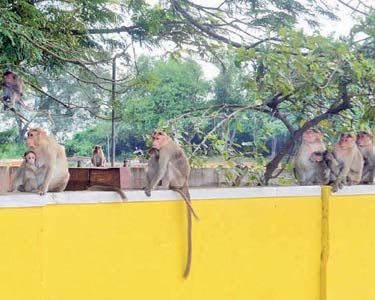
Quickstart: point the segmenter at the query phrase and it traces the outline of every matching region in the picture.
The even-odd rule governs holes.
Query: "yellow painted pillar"
[[[327,267],[329,256],[329,200],[331,196],[332,192],[332,186],[322,186],[321,203],[322,207],[321,224],[321,254],[320,277],[320,300],[327,300]]]

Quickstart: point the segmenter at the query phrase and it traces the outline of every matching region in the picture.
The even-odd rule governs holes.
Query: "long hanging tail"
[[[188,249],[187,254],[187,258],[186,265],[184,273],[184,278],[187,278],[190,272],[192,257],[192,212],[188,207],[187,212],[187,245]]]
[[[195,219],[198,220],[199,220],[199,218],[195,212],[192,206],[191,202],[190,195],[189,191],[187,187],[183,187],[181,188],[170,188],[173,190],[177,192],[181,195],[185,202],[188,207],[188,210],[193,214]]]
[[[185,186],[181,188],[172,189],[178,192],[183,198],[184,199],[187,206],[187,258],[186,265],[184,273],[184,278],[187,278],[190,272],[192,259],[192,215],[194,215],[195,219],[199,221],[199,219],[193,208],[191,204],[190,194],[188,189],[189,188]]]

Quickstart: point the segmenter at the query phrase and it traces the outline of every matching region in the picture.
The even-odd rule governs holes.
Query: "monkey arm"
[[[375,175],[375,159],[374,150],[372,149],[367,153],[366,162],[367,163],[364,163],[362,179],[362,182],[370,184],[372,184],[374,183]]]
[[[342,167],[338,173],[337,177],[333,184],[333,191],[335,192],[345,184],[347,184],[347,177],[350,171],[351,166],[353,161],[353,155],[352,153],[351,157],[348,157],[344,160],[342,162],[338,161],[341,165]]]
[[[146,195],[150,194],[150,191],[154,189],[157,185],[163,178],[166,174],[168,169],[168,165],[171,158],[170,157],[170,151],[164,147],[163,148],[159,150],[159,158],[157,162],[153,167],[156,169],[155,172],[152,177],[150,176],[148,183],[145,189]]]
[[[168,160],[166,159],[164,160],[160,160],[157,169],[157,171],[155,175],[151,180],[150,185],[149,183],[149,188],[153,190],[160,181],[163,178],[167,171],[168,165]]]

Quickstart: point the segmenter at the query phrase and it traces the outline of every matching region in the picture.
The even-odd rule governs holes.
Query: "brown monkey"
[[[300,185],[308,185],[317,184],[316,180],[316,176],[319,168],[319,162],[316,161],[316,157],[312,154],[315,152],[317,153],[319,152],[323,153],[326,149],[324,144],[322,141],[323,136],[321,132],[315,129],[307,129],[303,134],[302,139],[302,143],[299,149],[293,159],[293,166],[294,174],[297,180]]]
[[[372,184],[374,183],[375,171],[375,147],[373,144],[373,136],[370,132],[364,131],[358,133],[357,138],[357,142],[358,148],[362,154],[363,155],[364,163],[363,172],[362,176],[361,183],[368,184]]]
[[[343,163],[338,161],[332,151],[326,151],[324,155],[324,160],[329,168],[329,172],[330,171],[328,184],[333,184],[337,179],[339,174],[342,169],[343,165]],[[342,184],[341,185],[340,183],[339,188],[342,188]]]
[[[330,179],[330,175],[331,171],[326,157],[327,153],[327,151],[316,151],[311,154],[310,159],[313,162],[315,162],[316,170],[315,168],[315,173],[314,177],[312,181],[313,184],[322,185],[328,184]]]
[[[98,145],[94,147],[91,160],[92,164],[96,167],[104,167],[106,160],[101,146]],[[125,194],[120,188],[111,186],[99,185],[95,185],[87,188],[88,190],[95,191],[114,191],[118,193],[122,199],[123,200],[127,200],[127,198]]]
[[[342,185],[352,185],[360,183],[362,177],[363,167],[363,157],[356,144],[356,138],[354,134],[348,133],[342,133],[340,137],[339,142],[333,147],[332,152],[334,157],[341,166],[336,179],[333,183],[333,191],[337,191]]]
[[[149,151],[150,157],[148,164],[147,177],[147,185],[145,189],[146,196],[151,196],[151,191],[161,182],[162,187],[177,191],[184,199],[187,205],[188,237],[188,251],[187,260],[184,277],[187,277],[190,271],[192,252],[192,213],[196,219],[197,217],[191,205],[190,195],[188,187],[188,181],[190,172],[190,168],[188,160],[184,152],[177,144],[173,142],[167,134],[163,132],[157,131],[153,133],[152,140],[152,150]]]
[[[18,189],[19,191],[28,192],[38,192],[38,185],[37,180],[38,168],[36,165],[36,156],[34,152],[32,151],[26,151],[23,157],[24,159],[23,164],[24,162],[24,172],[22,180],[22,184]]]
[[[16,103],[24,104],[23,103],[22,98],[24,85],[22,80],[18,78],[18,76],[11,71],[7,71],[3,73],[2,83],[1,83],[3,90],[3,99],[4,107],[14,109]]]
[[[49,137],[43,129],[39,128],[34,128],[29,131],[27,136],[26,143],[28,149],[33,151],[38,159],[39,173],[37,177],[39,188],[39,194],[42,195],[49,191],[50,192],[60,192],[64,190],[68,182],[70,175],[68,169],[68,162],[66,156],[64,147],[58,144],[53,138]],[[22,177],[25,170],[25,166],[21,165],[16,174],[11,186],[11,191],[17,190],[22,181]]]
[[[94,147],[91,159],[92,164],[96,167],[104,167],[106,161],[105,156],[104,154],[101,146],[98,145]]]

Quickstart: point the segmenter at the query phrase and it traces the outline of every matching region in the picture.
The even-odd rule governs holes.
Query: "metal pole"
[[[112,150],[111,163],[111,167],[114,167],[115,157],[115,100],[116,102],[115,95],[115,90],[116,70],[116,55],[113,59],[112,70],[112,137]]]

